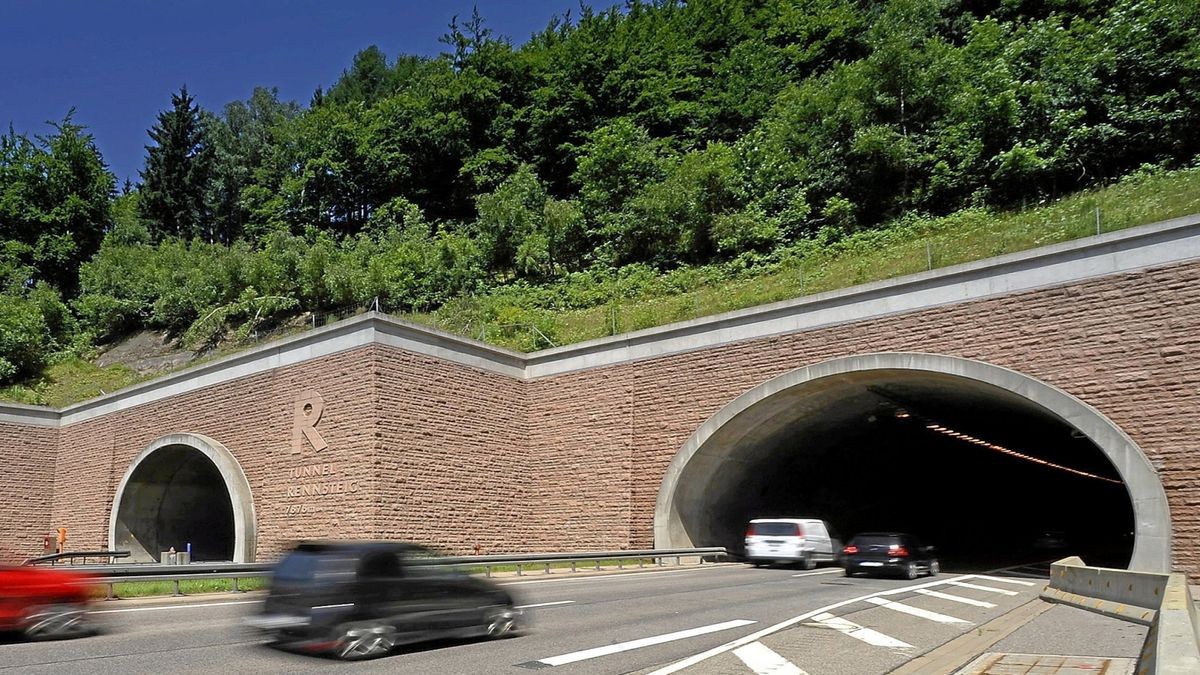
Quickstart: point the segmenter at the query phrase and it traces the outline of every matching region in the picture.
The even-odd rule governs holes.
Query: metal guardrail
[[[615,561],[619,570],[635,564],[639,568],[644,568],[648,559],[657,567],[663,566],[665,560],[673,559],[676,565],[684,564],[684,559],[695,559],[698,564],[704,564],[707,558],[715,562],[732,557],[724,547],[637,550],[570,553],[440,557],[421,560],[422,565],[483,568],[485,576],[491,577],[494,568],[501,566],[516,566],[517,576],[523,576],[527,567],[542,567],[544,573],[550,573],[553,564],[570,563],[570,573],[579,572],[582,563],[593,563],[589,568],[599,571],[603,561]],[[166,581],[173,583],[175,596],[183,595],[180,588],[180,581],[211,579],[232,579],[234,592],[242,592],[239,586],[239,579],[270,577],[275,564],[261,563],[191,563],[184,565],[162,565],[146,564],[99,568],[91,566],[90,570],[103,571],[104,576],[91,577],[87,583],[106,586],[108,599],[115,599],[114,585],[120,583]]]
[[[1200,616],[1184,575],[1143,572],[1086,566],[1079,557],[1068,557],[1052,564],[1050,582],[1041,594],[1042,599],[1051,602],[1066,604],[1150,627],[1137,666],[1137,674],[1179,675],[1200,673]]]
[[[116,558],[125,558],[131,555],[131,551],[112,550],[114,551],[91,551],[69,552],[51,554],[30,558],[22,562],[22,566],[34,566],[45,563],[55,566],[61,560],[67,560],[69,565],[74,565],[76,559],[82,559],[86,565],[88,558],[108,559],[110,565]]]

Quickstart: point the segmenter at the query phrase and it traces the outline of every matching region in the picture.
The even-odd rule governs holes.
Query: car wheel
[[[394,628],[386,625],[352,624],[342,627],[334,652],[337,657],[343,660],[360,660],[378,657],[387,654],[394,646],[397,640]]]
[[[804,570],[813,570],[816,566],[815,560],[813,558],[811,553],[805,553],[802,559],[801,565]]]
[[[940,571],[940,566],[938,560],[932,560],[929,564],[928,575],[932,577],[937,575]]]
[[[486,636],[490,638],[501,638],[512,634],[516,627],[516,613],[512,605],[491,608],[484,614],[483,627]]]
[[[81,637],[94,632],[83,608],[78,605],[60,604],[34,608],[26,617],[23,633],[28,640],[54,640]]]
[[[915,562],[910,562],[905,566],[904,570],[906,578],[912,580],[918,578],[918,568]]]
[[[845,568],[844,571],[844,576],[847,577],[853,577],[855,573],[849,568]]]

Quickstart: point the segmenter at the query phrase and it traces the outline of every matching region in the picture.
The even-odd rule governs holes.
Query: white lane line
[[[913,606],[880,598],[868,598],[867,602],[902,613],[940,623],[951,624],[967,624],[971,622],[959,618],[934,612]]]
[[[839,574],[843,573],[843,570],[839,569],[831,569],[829,570],[825,570],[813,572],[808,572],[796,574],[793,574],[792,577],[803,577],[819,575],[832,574],[838,573]]]
[[[562,601],[548,602],[516,606],[513,609],[525,609],[541,607],[557,606],[575,603],[577,601],[569,600]]]
[[[977,578],[989,581],[1028,586],[1033,586],[1042,585],[1038,583],[1008,578],[984,575],[977,575]]]
[[[666,576],[703,571],[738,569],[744,569],[737,566],[728,566],[704,565],[706,566],[679,570],[648,571],[623,573],[617,572],[607,575],[591,575],[570,577],[564,576],[556,578],[552,578],[505,582],[497,583],[501,586],[575,582],[620,580],[647,575],[657,575]],[[564,574],[572,574],[568,572]]]
[[[919,589],[915,592],[925,595],[941,599],[984,608],[995,608],[996,604],[961,596],[925,589]]]
[[[828,613],[824,613],[813,617],[814,621],[825,626],[832,628],[848,636],[869,644],[896,650],[911,650],[916,649],[912,645],[847,620]]]
[[[711,625],[620,643],[589,649],[557,656],[540,659],[537,663],[552,666],[558,666],[659,644],[739,627],[756,623],[752,621],[739,619]]]
[[[806,675],[808,674],[771,649],[759,642],[754,642],[734,650],[733,653],[757,675]]]
[[[956,577],[939,579],[915,585],[903,586],[892,590],[877,592],[837,602],[783,621],[736,640],[681,660],[652,672],[648,675],[669,675],[713,657],[757,640],[823,613],[862,601],[870,597],[900,594],[953,582],[959,580],[974,578],[974,575],[963,575]]]
[[[217,603],[196,603],[165,606],[129,608],[110,610],[96,610],[88,613],[94,614],[136,612],[170,610],[202,608],[250,604],[260,604],[261,600],[253,600],[249,601],[237,601]]]
[[[1016,596],[1020,594],[1018,592],[981,585],[974,584],[960,581],[949,581],[948,584],[971,589],[997,593],[1010,596]]]

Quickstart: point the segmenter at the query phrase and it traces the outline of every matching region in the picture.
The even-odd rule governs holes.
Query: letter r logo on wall
[[[316,426],[322,416],[324,405],[323,399],[319,393],[309,390],[300,394],[295,403],[295,413],[292,443],[292,453],[297,454],[302,452],[304,439],[307,439],[315,451],[322,451],[329,446],[317,430]]]

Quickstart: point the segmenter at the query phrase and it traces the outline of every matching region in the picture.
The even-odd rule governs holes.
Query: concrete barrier
[[[1138,663],[1137,674],[1179,675],[1200,673],[1200,617],[1184,575],[1089,567],[1079,557],[1068,557],[1052,564],[1050,582],[1040,595],[1044,601],[1066,604],[1150,627]]]

